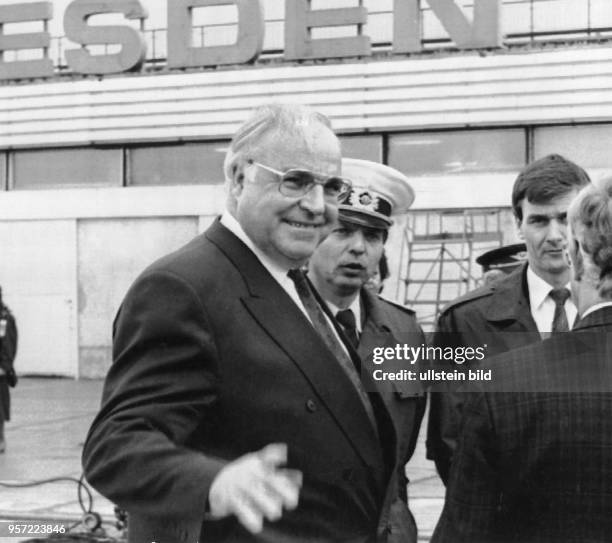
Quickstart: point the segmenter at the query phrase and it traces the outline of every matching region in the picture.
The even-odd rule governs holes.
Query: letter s
[[[69,39],[84,46],[98,44],[121,44],[121,49],[118,53],[106,55],[93,55],[84,48],[65,51],[67,63],[73,71],[84,74],[104,74],[119,73],[140,68],[146,56],[146,45],[140,32],[128,26],[88,26],[87,21],[93,15],[108,13],[122,13],[128,19],[144,19],[149,15],[138,0],[74,0],[66,9],[64,16],[64,31]]]

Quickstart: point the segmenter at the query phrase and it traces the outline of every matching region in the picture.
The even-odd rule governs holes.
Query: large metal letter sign
[[[52,17],[52,2],[37,2],[35,3],[0,6],[0,79],[10,79],[48,77],[53,76],[53,63],[47,56],[50,43],[50,36],[47,30],[47,23]],[[43,21],[44,27],[44,32],[3,35],[3,26],[7,23],[28,22],[31,21]],[[44,51],[42,59],[20,60],[4,62],[4,52],[11,50],[36,49],[40,48]]]
[[[393,53],[407,53],[418,52],[422,51],[421,38],[420,5],[419,0],[394,0],[393,19]]]
[[[264,24],[263,11],[259,0],[168,0],[168,68],[175,68],[211,66],[227,64],[238,64],[251,62],[258,57],[262,49],[264,34]],[[236,44],[226,46],[192,47],[192,8],[235,4],[238,9],[238,35]]]
[[[67,63],[73,71],[84,74],[106,74],[117,73],[139,69],[144,61],[146,53],[146,45],[141,33],[137,30],[128,26],[88,26],[87,21],[90,16],[105,13],[121,13],[128,19],[144,19],[149,15],[138,0],[74,0],[67,8],[64,15],[64,29],[67,37],[71,40],[82,45],[105,44],[121,44],[121,49],[117,54],[99,55],[92,55],[85,48],[68,50],[65,53]]]
[[[290,60],[325,58],[357,56],[371,56],[369,37],[360,35],[351,37],[320,39],[311,39],[311,29],[317,27],[360,25],[367,23],[367,9],[362,6],[358,7],[314,10],[310,10],[310,0],[285,0],[285,59]]]
[[[430,6],[458,48],[466,49],[471,48],[490,48],[502,46],[501,23],[501,0],[474,0],[474,17],[471,25],[461,10],[456,4],[454,0],[427,0]]]

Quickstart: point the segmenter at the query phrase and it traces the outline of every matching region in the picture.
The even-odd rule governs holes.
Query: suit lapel
[[[241,274],[250,294],[242,297],[242,302],[253,317],[269,336],[287,355],[296,365],[327,407],[343,432],[367,465],[378,466],[383,460],[378,440],[370,424],[364,423],[368,418],[358,394],[337,361],[299,308],[268,272],[253,253],[227,229],[217,222],[205,234],[230,260]]]
[[[399,340],[392,334],[392,326],[380,305],[372,294],[362,289],[362,300],[366,317],[359,344],[358,352],[364,364],[364,369],[370,374],[380,366],[375,366],[372,360],[373,348],[378,347],[395,347]],[[398,426],[401,420],[400,404],[396,400],[396,395],[407,396],[424,394],[420,382],[401,381],[401,382],[382,380],[375,382],[375,387],[379,392],[392,420],[397,444],[397,436],[402,435],[407,429]]]
[[[494,292],[486,309],[486,317],[490,322],[501,323],[504,321],[512,322],[513,320],[517,325],[515,329],[518,331],[537,331],[537,327],[530,310],[526,279],[526,265],[512,273],[506,278],[493,286]],[[516,293],[520,293],[519,297]]]
[[[512,273],[506,278],[493,286],[494,292],[484,310],[485,317],[495,331],[487,343],[493,345],[502,341],[506,344],[502,351],[511,349],[526,344],[541,341],[541,337],[531,313],[526,278],[526,264],[523,267]]]
[[[602,327],[612,327],[612,306],[605,306],[597,310],[596,310],[577,322],[573,330],[584,330]]]

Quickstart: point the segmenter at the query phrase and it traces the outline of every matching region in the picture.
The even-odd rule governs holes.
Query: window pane
[[[374,135],[368,135],[366,136],[341,136],[340,139],[343,157],[355,158],[380,162],[382,161],[382,136]]]
[[[509,129],[507,130],[479,130],[455,132],[442,132],[400,135],[392,135],[389,139],[389,164],[408,175],[440,175],[516,171],[520,170],[525,165],[525,137],[523,129]]]
[[[129,149],[129,173],[128,184],[140,186],[145,185],[177,185],[200,184],[219,184],[224,182],[223,165],[225,155],[229,142],[215,142],[211,143],[189,143],[178,145],[143,147]]]
[[[6,173],[6,164],[7,158],[6,153],[2,152],[1,154],[0,152],[0,190],[6,190],[7,186]]]
[[[40,189],[107,186],[122,186],[122,149],[71,148],[69,149],[37,150],[33,151],[15,151],[14,156],[14,186],[15,190],[26,189]]]
[[[534,133],[534,150],[536,159],[552,153],[558,153],[575,162],[585,168],[612,168],[612,153],[610,153],[610,141],[612,141],[612,125],[585,125],[581,126],[562,126],[537,128]]]

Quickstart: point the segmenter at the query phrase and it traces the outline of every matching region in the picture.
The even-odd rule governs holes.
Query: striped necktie
[[[552,324],[552,333],[565,332],[569,332],[569,326],[565,309],[565,303],[571,295],[567,288],[555,288],[550,291],[549,295],[555,303],[555,309]]]

